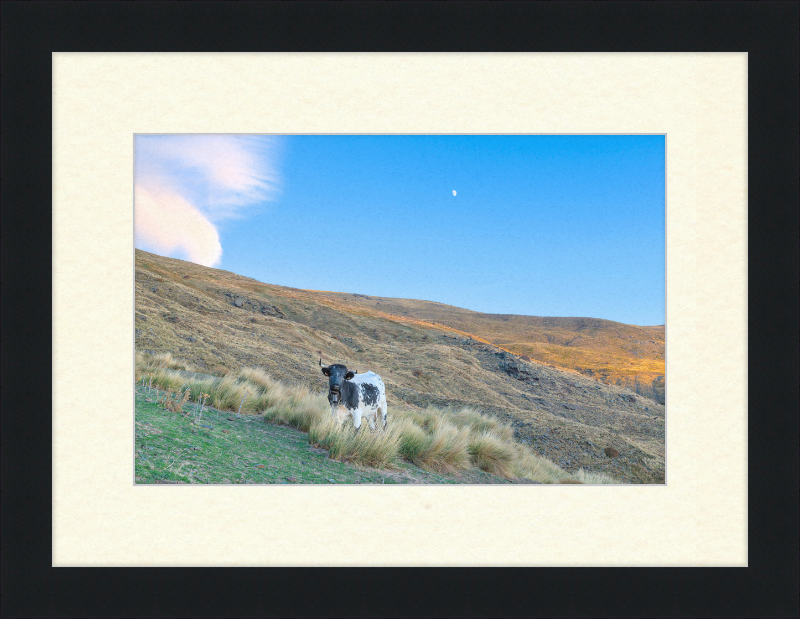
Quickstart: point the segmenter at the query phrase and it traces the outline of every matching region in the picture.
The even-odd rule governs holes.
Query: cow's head
[[[320,363],[322,373],[329,378],[329,393],[328,397],[330,402],[334,404],[339,402],[345,381],[352,379],[355,375],[355,372],[348,370],[346,366],[342,364],[333,364],[329,366],[321,366],[321,358]]]

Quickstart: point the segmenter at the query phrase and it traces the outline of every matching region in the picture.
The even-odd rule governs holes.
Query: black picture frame
[[[798,279],[798,142],[799,8],[798,2],[153,2],[42,2],[2,2],[2,381],[2,616],[7,617],[302,617],[306,616],[739,617],[798,616],[798,595]],[[52,429],[51,424],[52,201],[51,54],[57,51],[609,51],[732,51],[749,53],[749,303],[749,568],[456,568],[448,569],[274,568],[51,568]]]

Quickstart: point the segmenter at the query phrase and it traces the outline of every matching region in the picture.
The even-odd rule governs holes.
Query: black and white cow
[[[381,419],[383,428],[387,428],[387,406],[385,388],[384,384],[380,376],[371,371],[359,374],[349,370],[343,364],[333,364],[329,366],[322,366],[320,358],[320,364],[323,374],[329,378],[328,399],[330,403],[333,417],[341,424],[347,417],[351,415],[356,432],[360,429],[362,417],[367,419],[371,430],[375,429],[377,420]]]

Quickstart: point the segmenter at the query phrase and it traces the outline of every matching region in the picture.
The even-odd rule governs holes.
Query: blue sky
[[[198,135],[194,136],[136,136],[136,247],[222,269],[270,283],[299,288],[429,300],[489,313],[593,317],[640,325],[664,324],[665,232],[665,136],[321,135],[271,136]]]

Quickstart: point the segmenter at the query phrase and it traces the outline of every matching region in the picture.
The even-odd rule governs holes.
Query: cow
[[[371,430],[375,430],[377,420],[381,418],[383,430],[387,428],[387,406],[385,388],[384,384],[380,376],[371,371],[359,374],[348,369],[344,364],[333,364],[329,366],[322,366],[320,358],[319,364],[324,375],[329,377],[328,398],[334,419],[340,424],[350,415],[357,433],[361,427],[362,417],[367,419]]]

